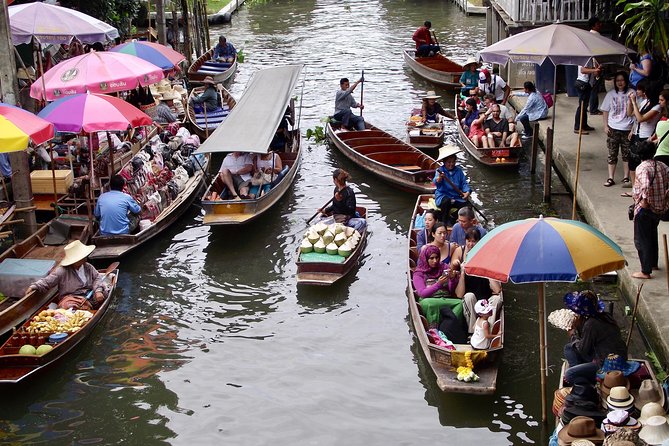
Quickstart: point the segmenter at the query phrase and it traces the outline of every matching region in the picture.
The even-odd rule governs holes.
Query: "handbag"
[[[543,98],[546,103],[547,107],[550,108],[554,105],[553,98],[551,94],[552,93],[546,92],[544,93],[542,93]]]

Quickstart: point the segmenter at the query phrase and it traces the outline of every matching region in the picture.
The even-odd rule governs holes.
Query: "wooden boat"
[[[397,187],[406,191],[414,193],[434,193],[435,187],[432,181],[435,171],[439,167],[439,163],[419,150],[382,130],[366,122],[366,130],[347,130],[336,124],[328,123],[326,127],[326,134],[330,142],[359,167],[366,170]]]
[[[85,243],[90,236],[90,223],[87,218],[67,215],[62,215],[48,224],[43,226],[35,233],[23,241],[12,246],[0,255],[0,264],[7,259],[21,259],[28,260],[25,264],[30,265],[30,260],[37,260],[40,265],[37,269],[42,270],[43,264],[48,263],[47,269],[56,266],[64,256],[64,246],[71,241],[79,240]],[[45,293],[34,292],[27,295],[22,294],[29,283],[21,283],[19,287],[16,282],[20,279],[11,279],[14,283],[7,287],[0,290],[7,298],[0,303],[0,335],[10,330],[22,322],[39,308],[46,303],[53,294],[55,289],[50,290]],[[64,243],[58,245],[49,245],[45,244],[50,227],[58,225],[66,230]]]
[[[461,87],[460,82],[460,78],[464,70],[462,65],[452,61],[440,53],[438,53],[431,57],[415,57],[415,50],[403,50],[404,59],[407,64],[416,74],[434,83],[447,88],[458,89]]]
[[[226,81],[235,73],[237,66],[237,57],[232,63],[228,62],[217,62],[212,60],[214,49],[212,48],[192,63],[187,72],[187,76],[190,83],[202,83],[205,77],[211,76],[217,84]]]
[[[407,122],[407,132],[409,144],[421,150],[432,150],[437,149],[443,145],[444,135],[444,118],[439,115],[439,121],[434,123],[423,123],[421,115],[421,109],[414,109],[411,116]],[[421,120],[411,119],[418,116]]]
[[[224,152],[268,153],[268,148],[283,118],[287,108],[294,110],[291,98],[303,65],[290,65],[266,69],[256,72],[247,87],[244,94],[228,117],[200,147],[196,153]],[[253,221],[278,202],[292,186],[301,160],[300,131],[299,124],[288,130],[288,142],[282,151],[278,152],[284,167],[283,171],[268,191],[255,198],[242,200],[220,199],[226,192],[225,186],[218,175],[209,184],[200,202],[204,211],[203,223],[207,225],[240,225]],[[262,102],[265,107],[257,107]]]
[[[219,85],[217,88],[221,104],[221,109],[206,113],[196,113],[191,103],[191,99],[204,91],[205,87],[197,87],[192,90],[189,96],[189,100],[187,105],[186,112],[187,117],[191,125],[193,132],[199,136],[201,140],[206,139],[228,116],[236,104],[235,100],[232,96],[226,89]]]
[[[106,280],[110,280],[110,289],[109,294],[98,310],[90,310],[93,314],[78,331],[72,333],[63,341],[54,345],[52,350],[40,356],[19,354],[20,346],[27,344],[43,344],[51,333],[42,333],[38,335],[28,333],[27,329],[33,317],[38,315],[42,311],[47,309],[48,305],[41,306],[21,328],[12,334],[0,348],[0,385],[16,384],[26,379],[40,371],[48,368],[64,356],[81,342],[88,337],[106,313],[111,303],[118,273],[117,269],[110,274]],[[58,298],[54,296],[53,302]]]
[[[522,146],[515,147],[479,148],[474,145],[465,133],[460,118],[456,120],[461,142],[469,154],[481,163],[487,166],[501,168],[517,167],[520,161],[520,157],[523,149]],[[456,95],[455,104],[455,109],[458,110],[458,99]]]
[[[345,258],[340,256],[332,256],[325,254],[328,258],[323,258],[323,254],[314,253],[302,254],[298,248],[296,257],[297,271],[296,279],[298,285],[311,285],[326,286],[331,285],[349,273],[357,264],[366,243],[367,235],[367,227],[362,232],[360,240],[349,256]],[[362,207],[356,207],[357,211],[362,218],[366,218],[366,208]]]
[[[414,222],[416,217],[427,209],[428,200],[434,197],[431,195],[419,195],[411,220],[408,238],[408,281],[407,294],[412,326],[423,353],[436,377],[437,384],[442,391],[456,393],[479,394],[492,394],[496,391],[497,377],[504,341],[504,310],[500,311],[499,317],[493,326],[492,331],[501,334],[491,341],[491,345],[487,351],[487,356],[483,363],[476,364],[474,372],[480,377],[478,382],[463,382],[456,379],[457,373],[451,362],[451,355],[452,351],[431,343],[427,334],[428,326],[427,320],[423,314],[414,291],[412,280],[413,273],[418,259],[418,253],[416,249],[416,235],[418,230],[414,229]],[[470,344],[454,344],[457,351],[473,350]]]
[[[155,237],[179,219],[192,204],[197,197],[204,183],[205,173],[211,156],[207,155],[197,155],[202,168],[195,171],[194,175],[190,177],[185,186],[171,203],[163,209],[157,217],[146,228],[139,228],[138,233],[119,235],[100,235],[99,230],[91,239],[91,243],[97,246],[90,256],[90,260],[116,259],[129,253]]]

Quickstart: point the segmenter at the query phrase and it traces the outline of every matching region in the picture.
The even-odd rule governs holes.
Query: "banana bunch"
[[[461,381],[468,382],[474,382],[479,381],[479,376],[475,374],[473,370],[474,366],[473,362],[471,359],[471,351],[465,351],[465,357],[466,365],[457,368],[457,379]]]
[[[50,309],[42,311],[32,319],[27,329],[28,333],[33,334],[63,332],[70,333],[76,332],[85,325],[88,320],[93,316],[93,313],[85,310],[77,310],[75,311],[63,309]]]

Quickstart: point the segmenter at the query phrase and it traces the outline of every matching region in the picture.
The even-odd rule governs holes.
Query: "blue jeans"
[[[354,115],[351,110],[346,110],[336,113],[333,118],[341,122],[344,127],[353,128],[357,130],[365,130],[365,122],[362,116]]]
[[[594,384],[596,381],[596,374],[599,366],[593,362],[587,362],[578,352],[573,346],[571,342],[564,345],[564,356],[570,366],[565,373],[565,381],[573,384],[575,379],[579,378],[583,378]]]
[[[516,120],[520,122],[524,127],[524,133],[529,136],[532,136],[533,134],[532,126],[530,124],[530,120],[527,114],[523,113],[521,113],[517,116]]]
[[[440,51],[440,47],[437,45],[423,44],[419,46],[419,47],[416,51],[416,55],[417,57],[421,57],[428,56],[430,52],[436,53],[436,52]]]

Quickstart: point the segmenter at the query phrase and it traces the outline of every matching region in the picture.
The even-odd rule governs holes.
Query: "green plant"
[[[662,383],[667,377],[667,373],[661,364],[655,353],[651,351],[644,354],[648,357],[653,366],[653,368],[657,371],[656,375],[658,380]]]
[[[245,55],[243,49],[241,49],[237,51],[237,62],[240,63],[244,63]]]
[[[307,139],[311,139],[313,138],[316,143],[320,143],[326,140],[324,128],[321,126],[317,126],[313,129],[307,129],[306,134]]]
[[[669,23],[665,17],[669,14],[669,3],[665,0],[641,0],[637,1],[623,0],[618,0],[616,5],[623,8],[622,12],[616,16],[616,22],[621,25],[621,32],[627,34],[626,43],[629,47],[633,43],[640,52],[656,50],[664,55],[669,48]]]

